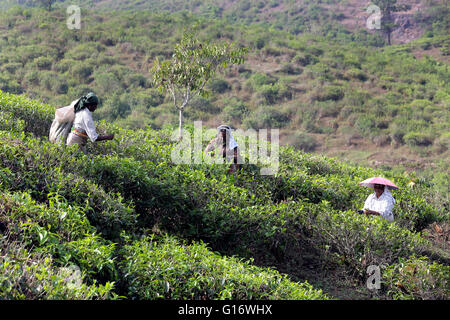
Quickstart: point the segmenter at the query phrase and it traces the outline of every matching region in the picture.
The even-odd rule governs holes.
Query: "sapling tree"
[[[397,0],[372,0],[372,3],[379,7],[381,12],[381,29],[383,33],[387,36],[388,45],[391,45],[391,35],[394,30],[397,26],[394,22],[392,15],[392,13],[402,11],[408,10],[411,6],[404,4],[399,4]]]
[[[221,71],[231,64],[243,64],[248,49],[237,47],[230,43],[221,43],[217,44],[199,40],[190,32],[185,32],[182,39],[175,47],[171,60],[160,61],[157,57],[153,62],[153,66],[151,70],[154,85],[160,89],[165,94],[169,93],[175,106],[179,113],[179,139],[182,140],[183,112],[193,96],[197,94],[203,96],[208,95],[205,86],[217,71]]]

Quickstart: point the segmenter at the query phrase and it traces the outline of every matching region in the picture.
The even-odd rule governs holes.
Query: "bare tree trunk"
[[[183,122],[183,110],[181,107],[179,110],[179,141],[183,140],[182,139],[183,134],[182,130]]]

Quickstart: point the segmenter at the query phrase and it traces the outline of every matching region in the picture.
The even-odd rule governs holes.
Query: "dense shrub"
[[[230,122],[236,120],[240,120],[242,121],[246,117],[249,112],[244,102],[234,98],[229,100],[225,102],[226,104],[224,108],[223,109],[224,116],[224,120]]]
[[[331,100],[336,101],[341,100],[344,96],[344,92],[342,88],[338,86],[326,86],[328,87],[324,87],[319,90],[312,96],[312,100],[315,101],[324,101]]]
[[[402,189],[397,194],[396,221],[391,224],[379,218],[356,215],[351,211],[361,207],[367,194],[367,189],[358,186],[358,182],[375,175],[385,175],[383,171],[361,167],[281,147],[278,172],[272,176],[260,176],[258,166],[244,166],[239,175],[227,175],[225,166],[201,164],[175,165],[170,156],[177,142],[170,140],[171,130],[128,130],[103,121],[98,124],[98,132],[115,132],[115,139],[101,144],[88,144],[89,155],[80,154],[76,147],[56,146],[46,141],[47,132],[29,125],[32,110],[41,124],[52,118],[54,109],[21,97],[10,97],[22,103],[11,103],[8,94],[1,94],[0,104],[4,120],[0,124],[10,132],[0,132],[0,188],[7,193],[5,203],[10,203],[1,218],[16,238],[41,253],[51,255],[55,264],[61,266],[70,262],[82,268],[87,283],[114,281],[120,277],[124,281],[119,287],[128,296],[141,299],[161,297],[254,298],[307,298],[297,286],[288,283],[261,291],[261,283],[252,291],[231,290],[226,283],[207,282],[216,269],[210,267],[203,273],[194,267],[200,255],[191,260],[191,252],[201,248],[194,244],[189,246],[168,240],[138,239],[143,234],[168,232],[186,240],[205,241],[214,250],[227,255],[238,255],[263,266],[276,266],[278,270],[294,275],[301,273],[305,254],[313,252],[320,263],[330,260],[343,262],[347,270],[362,277],[368,264],[392,264],[421,251],[426,244],[416,232],[437,218],[436,210],[425,201],[424,195],[430,189],[412,190],[405,189],[407,181],[402,176],[390,176]],[[211,266],[232,263],[226,258],[205,254]],[[120,232],[128,234],[130,242],[124,247],[124,239],[117,236]],[[254,285],[244,277],[232,282]],[[155,263],[165,273],[159,273],[157,268],[148,268],[148,263]],[[239,262],[246,265],[240,275],[256,267]],[[217,274],[222,275],[230,270],[225,267]],[[20,120],[17,126],[9,124],[16,119]],[[189,281],[193,276],[198,286]],[[181,279],[179,288],[174,279]],[[214,291],[205,289],[210,284]],[[68,227],[60,217],[67,219]],[[291,289],[279,292],[282,287]],[[43,138],[34,138],[31,133]],[[188,261],[185,265],[177,261]]]
[[[306,66],[312,64],[314,64],[319,61],[317,57],[309,53],[305,52],[300,52],[293,58],[292,62],[301,66]]]
[[[384,289],[388,291],[388,295],[394,299],[407,300],[415,299],[422,300],[447,300],[449,297],[449,282],[450,266],[441,265],[436,262],[430,262],[428,258],[424,257],[413,257],[409,258],[404,258],[400,259],[399,263],[393,265],[385,266],[382,273],[383,277],[383,283],[386,287]]]
[[[376,135],[378,133],[377,126],[377,120],[378,120],[374,115],[368,114],[361,114],[357,119],[355,123],[355,126],[362,134],[372,136],[372,135]]]
[[[43,299],[54,300],[84,300],[93,299],[100,300],[109,299],[117,297],[112,291],[115,285],[109,282],[104,285],[94,283],[89,285],[84,280],[84,274],[74,272],[77,270],[69,267],[55,267],[51,257],[42,254],[32,253],[21,247],[19,243],[13,242],[8,242],[0,238],[0,298],[7,300],[39,300]]]
[[[40,57],[34,60],[36,67],[40,70],[48,70],[51,68],[52,64],[52,59],[48,57]]]
[[[434,140],[433,136],[427,133],[423,132],[408,132],[403,138],[405,142],[405,143],[411,146],[428,146],[432,144]]]
[[[412,192],[405,192],[403,189],[395,193],[396,204],[394,212],[398,224],[410,230],[422,231],[429,224],[436,220],[437,214],[437,210],[432,206],[423,198],[416,195]]]
[[[124,204],[121,196],[105,192],[103,188],[89,180],[69,172],[69,162],[75,172],[76,158],[73,157],[74,153],[64,152],[58,147],[48,144],[38,148],[35,141],[30,141],[28,145],[19,139],[2,135],[0,146],[1,151],[0,160],[0,167],[5,169],[3,176],[5,180],[1,182],[11,190],[23,191],[28,190],[33,197],[40,201],[48,201],[48,193],[56,193],[61,195],[71,202],[84,208],[92,224],[107,237],[117,237],[122,228],[132,229],[136,222],[136,214],[128,205]]]
[[[365,81],[369,78],[368,77],[365,72],[359,69],[353,68],[347,71],[348,76],[354,79],[356,79],[361,81]]]
[[[12,114],[15,119],[23,120],[25,124],[25,131],[32,133],[37,136],[47,136],[54,116],[55,108],[51,106],[42,104],[33,100],[28,99],[24,97],[5,93],[0,91],[0,111]]]
[[[244,127],[249,129],[251,128],[255,130],[265,128],[263,129],[274,128],[281,128],[286,126],[289,119],[289,115],[283,112],[276,107],[268,106],[263,106],[252,112],[250,114],[247,118],[244,119],[243,124]]]
[[[223,93],[231,89],[231,87],[226,80],[222,79],[212,79],[208,85],[210,89],[214,92],[221,93]]]
[[[367,266],[374,265],[390,264],[397,261],[400,257],[406,257],[425,248],[426,243],[419,235],[401,228],[395,223],[391,223],[381,218],[362,216],[350,211],[345,212],[336,212],[320,213],[316,218],[312,227],[314,231],[314,242],[318,245],[322,245],[328,250],[333,251],[347,263],[351,269],[355,271],[361,276],[365,274]]]
[[[314,137],[301,132],[295,132],[292,138],[292,141],[291,145],[297,148],[306,152],[310,152],[314,151],[317,146],[317,143]]]
[[[88,80],[91,75],[93,71],[93,67],[87,64],[82,63],[84,64],[76,64],[71,67],[70,73],[73,78],[76,79],[82,83],[87,83],[90,81]]]
[[[256,73],[252,75],[248,81],[252,85],[253,89],[257,89],[262,86],[267,85],[273,85],[276,83],[276,79],[275,78],[265,74],[260,73]]]
[[[23,131],[25,127],[25,124],[23,120],[17,119],[10,113],[5,111],[1,113],[0,114],[0,130],[5,131],[9,131],[19,133]]]
[[[54,261],[63,266],[69,263],[75,264],[81,268],[90,279],[102,279],[115,280],[115,268],[113,262],[114,245],[95,235],[95,230],[90,224],[81,208],[72,206],[57,196],[50,197],[48,206],[38,204],[27,194],[19,193],[10,195],[4,194],[0,199],[0,220],[6,231],[9,241],[15,241],[21,243],[24,247],[33,248],[33,251],[52,255]]]
[[[123,254],[126,258],[121,264],[129,297],[140,299],[246,299],[266,299],[303,300],[328,299],[321,291],[315,290],[307,283],[296,283],[274,270],[258,268],[246,261],[242,261],[237,258],[228,258],[222,257],[210,251],[204,243],[194,243],[188,246],[170,237],[166,237],[157,240],[152,237],[148,237],[124,247]]]

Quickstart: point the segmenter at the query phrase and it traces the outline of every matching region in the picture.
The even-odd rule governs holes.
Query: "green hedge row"
[[[28,206],[33,207],[31,198],[50,208],[60,202],[80,209],[98,234],[92,234],[61,243],[52,223],[45,225],[44,221],[53,218],[44,216],[29,228],[18,232],[33,244],[43,245],[46,252],[63,261],[77,261],[86,271],[86,278],[96,280],[114,280],[117,276],[114,244],[110,240],[121,242],[118,235],[123,231],[129,234],[139,234],[145,229],[155,232],[168,232],[189,240],[205,241],[215,250],[228,255],[237,255],[253,260],[260,265],[270,265],[294,275],[302,266],[303,252],[316,249],[324,262],[326,256],[344,261],[350,271],[363,275],[368,264],[393,264],[421,251],[427,245],[415,231],[436,219],[436,210],[412,189],[407,189],[405,177],[395,181],[402,187],[394,196],[398,199],[399,220],[391,224],[377,218],[357,215],[351,211],[363,205],[367,189],[357,186],[358,181],[382,172],[341,163],[333,159],[319,158],[287,148],[281,150],[280,169],[277,175],[266,177],[250,166],[245,166],[240,174],[228,176],[224,167],[205,165],[174,165],[169,157],[174,144],[170,141],[168,131],[157,132],[150,129],[131,131],[103,123],[99,130],[114,131],[117,137],[110,143],[89,144],[90,155],[85,156],[72,147],[51,145],[34,127],[22,132],[11,124],[17,117],[26,123],[27,116],[17,116],[18,105],[0,104],[6,115],[3,127],[11,132],[0,131],[0,191],[27,191]],[[96,261],[92,253],[98,249],[106,259]],[[27,103],[34,104],[25,98],[21,108],[26,113]],[[35,125],[46,123],[44,116],[37,119]],[[136,278],[146,277],[137,271]],[[31,138],[30,132],[36,136],[44,138]],[[139,297],[147,297],[141,291]],[[123,254],[120,261],[128,257]]]
[[[128,296],[143,299],[192,299],[196,300],[219,299],[247,300],[251,299],[314,300],[318,299],[325,300],[329,298],[319,290],[314,289],[307,282],[301,283],[292,282],[285,276],[272,269],[266,269],[254,266],[251,262],[232,257],[226,258],[212,252],[205,243],[195,243],[188,245],[168,236],[158,239],[150,236],[123,247],[122,253],[125,258],[121,264],[122,270],[125,274],[124,281],[128,290]]]
[[[112,293],[113,285],[112,283],[100,284],[86,284],[83,273],[77,273],[77,270],[69,267],[57,267],[50,256],[36,253],[32,253],[15,242],[6,241],[0,237],[0,298],[7,300],[41,300],[45,299],[52,300],[84,300],[93,299],[97,300],[112,299],[118,297]]]

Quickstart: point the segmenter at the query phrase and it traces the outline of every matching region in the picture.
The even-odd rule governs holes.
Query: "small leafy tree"
[[[154,61],[152,69],[150,71],[153,76],[153,83],[164,93],[169,92],[173,100],[175,106],[179,112],[179,139],[182,140],[183,111],[191,99],[196,94],[206,97],[207,93],[205,86],[215,73],[215,72],[225,68],[230,64],[243,64],[247,50],[246,48],[235,48],[234,45],[228,43],[222,44],[215,44],[207,42],[200,42],[191,32],[186,32],[181,40],[175,47],[171,60],[160,61],[157,57]]]
[[[382,32],[386,34],[388,42],[388,45],[391,45],[391,35],[393,31],[397,26],[394,22],[392,17],[392,13],[402,11],[408,10],[411,6],[404,4],[397,4],[398,0],[372,0],[372,2],[380,8],[382,17],[381,18],[381,26]]]

